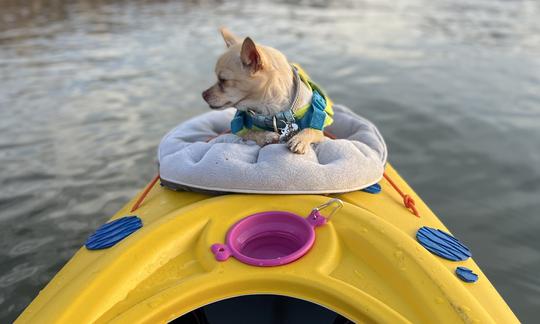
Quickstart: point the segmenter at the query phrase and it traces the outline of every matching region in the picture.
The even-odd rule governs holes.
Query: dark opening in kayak
[[[252,295],[231,298],[213,303],[197,309],[178,318],[171,322],[175,324],[247,324],[256,323],[261,324],[296,323],[327,324],[352,324],[353,322],[338,314],[326,308],[310,302],[290,297],[273,295]]]

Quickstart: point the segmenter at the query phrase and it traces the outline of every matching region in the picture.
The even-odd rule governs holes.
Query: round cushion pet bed
[[[345,106],[335,105],[334,123],[325,129],[336,136],[336,140],[328,139],[314,145],[303,155],[292,153],[285,144],[272,144],[261,147],[251,141],[246,142],[234,134],[225,134],[229,129],[235,110],[212,111],[193,118],[177,126],[162,139],[158,149],[159,172],[162,184],[172,189],[179,190],[273,194],[305,194],[338,193],[360,190],[377,182],[382,178],[387,156],[387,147],[377,128],[369,121],[355,114]]]

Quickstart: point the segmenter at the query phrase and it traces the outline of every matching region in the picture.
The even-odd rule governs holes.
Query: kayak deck
[[[418,244],[415,236],[419,228],[426,226],[448,231],[441,222],[388,164],[385,172],[415,200],[420,217],[415,216],[403,206],[402,199],[383,178],[381,194],[354,192],[331,196],[340,198],[345,205],[327,225],[316,229],[316,240],[311,250],[299,260],[286,265],[274,267],[254,267],[231,258],[223,262],[216,261],[209,248],[212,244],[224,241],[228,229],[239,220],[254,213],[274,210],[291,212],[305,217],[316,206],[328,201],[329,197],[322,195],[257,195],[235,194],[212,196],[190,192],[174,192],[155,185],[135,213],[129,212],[137,197],[114,215],[112,219],[134,214],[141,217],[144,227],[109,249],[90,251],[83,246],[53,279],[18,319],[16,323],[41,322],[46,323],[93,322],[137,323],[152,323],[169,321],[197,308],[224,299],[242,295],[267,294],[290,296],[322,305],[356,322],[422,323],[445,322],[485,322],[517,323],[518,320],[473,260],[454,262],[435,256]],[[457,266],[465,266],[480,276],[476,283],[464,283],[454,273]]]

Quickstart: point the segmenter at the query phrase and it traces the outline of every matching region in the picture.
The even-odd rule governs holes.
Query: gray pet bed
[[[336,193],[360,190],[377,182],[382,178],[387,156],[387,147],[377,128],[369,121],[355,114],[346,107],[335,105],[334,123],[325,129],[339,138],[335,140],[328,139],[313,146],[305,155],[291,153],[285,144],[272,144],[261,148],[253,142],[245,142],[238,136],[231,134],[218,135],[229,130],[231,120],[236,110],[212,111],[191,119],[181,124],[168,133],[162,140],[158,149],[158,159],[160,176],[163,184],[173,189],[179,189],[201,191],[276,194],[305,194]]]

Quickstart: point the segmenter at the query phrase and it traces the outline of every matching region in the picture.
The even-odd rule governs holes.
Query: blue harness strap
[[[313,90],[312,98],[310,106],[304,115],[299,118],[290,110],[278,113],[274,115],[251,115],[250,113],[243,111],[237,111],[231,122],[231,131],[236,134],[244,129],[251,129],[254,127],[265,130],[271,131],[275,131],[274,126],[274,117],[276,122],[276,127],[280,129],[284,128],[287,124],[296,123],[299,127],[299,129],[311,128],[321,130],[323,130],[328,115],[326,111],[327,105],[325,98],[316,90]]]
[[[231,122],[231,132],[235,134],[241,131],[245,127],[251,129],[253,126],[253,121],[249,117],[246,112],[242,111],[237,111]]]
[[[327,118],[326,107],[326,102],[324,98],[318,91],[314,90],[313,92],[311,105],[305,115],[297,121],[300,129],[311,128],[321,130],[323,130],[326,118]]]

